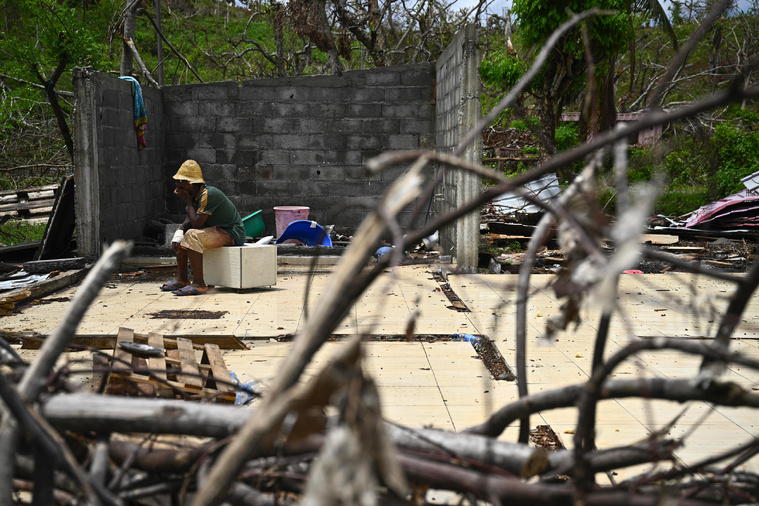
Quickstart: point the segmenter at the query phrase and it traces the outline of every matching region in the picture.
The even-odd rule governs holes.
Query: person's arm
[[[173,192],[181,198],[185,199],[187,207],[187,216],[181,227],[185,232],[191,228],[202,228],[206,221],[208,216],[207,214],[197,213],[194,204],[193,197],[185,189],[178,188]]]
[[[187,200],[187,217],[185,221],[189,221],[190,225],[191,226],[187,228],[202,228],[208,216],[207,214],[197,213],[194,204],[192,197],[188,195]]]

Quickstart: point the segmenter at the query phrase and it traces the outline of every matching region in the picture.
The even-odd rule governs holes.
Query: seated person
[[[203,252],[208,249],[231,245],[243,245],[246,236],[241,217],[233,204],[222,191],[205,183],[200,166],[193,160],[186,160],[174,176],[176,188],[173,193],[178,197],[186,201],[187,209],[187,217],[177,231],[172,241],[172,246],[176,255],[178,267],[177,279],[160,287],[164,291],[170,291],[177,296],[196,295],[206,292],[208,288],[204,281],[203,272]],[[191,284],[188,275],[188,261],[193,273],[193,280]]]

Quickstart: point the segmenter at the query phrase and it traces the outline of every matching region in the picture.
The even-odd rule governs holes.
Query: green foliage
[[[628,183],[631,184],[651,181],[655,173],[655,166],[657,161],[655,156],[651,150],[640,147],[631,147],[628,153]]]
[[[713,140],[717,153],[719,168],[715,178],[720,195],[725,196],[739,191],[745,188],[740,179],[759,170],[759,132],[748,133],[728,124],[723,123],[717,126]]]
[[[0,10],[0,20],[7,29],[0,34],[0,73],[10,77],[4,79],[5,92],[0,100],[0,134],[5,138],[16,133],[19,124],[28,124],[27,116],[51,115],[46,106],[46,96],[42,85],[47,86],[56,69],[60,67],[68,71],[75,66],[90,66],[102,70],[111,66],[104,37],[110,17],[117,7],[112,0],[102,0],[91,5],[85,13],[80,9],[69,6],[69,2],[59,2],[55,0],[15,0]],[[57,90],[72,90],[71,73],[64,73],[54,84]],[[63,103],[66,112],[70,112],[69,104]],[[29,86],[30,82],[41,87]]]
[[[579,145],[579,136],[576,124],[574,123],[565,122],[557,126],[555,133],[555,143],[557,152],[563,151]]]
[[[507,90],[514,86],[525,72],[526,67],[524,62],[507,53],[500,53],[495,55],[492,59],[482,61],[480,68],[480,76],[483,82],[487,85],[495,87],[500,90]]]
[[[617,14],[597,16],[586,21],[596,58],[602,55],[608,55],[624,50],[631,35],[625,0],[553,0],[549,1],[531,0],[513,0],[513,12],[520,27],[520,35],[526,44],[533,46],[542,44],[552,32],[570,17],[570,12],[579,13],[595,7],[617,10]],[[580,29],[576,27],[564,37],[562,53],[576,54],[584,52]]]
[[[91,66],[100,69],[110,62],[102,58],[107,54],[107,47],[104,43],[102,35],[105,31],[105,20],[116,8],[112,1],[104,0],[95,4],[85,17],[79,9],[54,0],[17,0],[15,18],[20,23],[14,23],[6,18],[6,25],[9,29],[0,39],[0,50],[10,57],[0,60],[3,71],[17,77],[25,78],[31,81],[38,81],[37,71],[47,77],[64,60],[68,65]]]
[[[684,140],[679,141],[679,145],[665,156],[664,161],[664,171],[668,184],[673,187],[688,187],[699,186],[707,183],[709,172],[710,174],[709,153],[708,146],[698,143],[693,137],[685,137]]]
[[[12,245],[40,240],[42,239],[46,228],[46,223],[32,223],[27,221],[11,219],[0,227],[0,243],[6,245]]]
[[[699,208],[709,202],[709,189],[705,187],[673,188],[670,187],[659,196],[654,208],[654,213],[669,216],[682,216]]]
[[[679,2],[674,2],[670,7],[671,21],[672,25],[682,25],[685,21],[684,16],[683,18],[682,8]]]
[[[725,117],[735,119],[741,122],[741,128],[744,129],[754,130],[759,128],[759,112],[756,110],[744,107],[739,104],[733,104],[726,109]]]
[[[509,125],[514,129],[521,133],[528,132],[537,133],[539,126],[539,118],[536,116],[527,116],[522,119],[512,120]]]

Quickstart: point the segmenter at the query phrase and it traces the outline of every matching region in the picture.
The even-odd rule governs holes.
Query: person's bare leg
[[[187,250],[178,246],[174,249],[177,261],[177,275],[175,280],[171,282],[165,283],[159,288],[163,291],[174,291],[182,288],[190,284],[188,274],[188,259]]]
[[[200,292],[204,292],[208,290],[208,288],[204,281],[203,268],[203,254],[192,250],[186,250],[189,259],[190,267],[192,268],[193,278],[192,286],[196,288]]]
[[[178,266],[177,275],[177,281],[185,285],[190,284],[188,272],[188,249],[180,247],[176,249],[177,268]]]

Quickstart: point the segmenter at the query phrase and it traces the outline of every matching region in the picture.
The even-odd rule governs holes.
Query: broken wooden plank
[[[141,396],[152,397],[156,395],[155,384],[155,380],[147,383],[138,382],[135,386]],[[145,371],[149,369],[147,360],[141,356],[132,355],[132,374],[136,371]],[[153,377],[151,372],[151,374],[151,380]]]
[[[4,190],[0,191],[0,198],[7,202],[7,199],[12,199],[19,200],[20,197],[24,199],[24,194],[28,199],[45,198],[52,198],[59,186],[58,184],[53,184],[51,185],[39,186],[22,189],[8,190]]]
[[[170,379],[166,381],[166,386],[174,390],[189,394],[192,398],[197,399],[197,396],[208,399],[221,400],[228,402],[233,402],[235,398],[235,392],[221,392],[215,389],[201,387],[191,386],[181,382]],[[129,376],[128,380],[135,384],[155,384],[155,379],[147,375],[137,374],[133,374]]]
[[[24,288],[8,292],[12,295],[6,295],[0,299],[0,316],[8,316],[12,315],[16,305],[19,302],[28,299],[31,293],[28,288]]]
[[[661,245],[666,245],[677,244],[679,241],[679,236],[667,234],[641,234],[639,241],[644,244]]]
[[[155,392],[158,397],[174,397],[173,390],[165,383],[168,379],[166,369],[166,359],[164,355],[153,355],[148,358],[148,366],[153,376],[159,380],[156,386]],[[152,346],[159,349],[164,349],[164,340],[162,335],[157,333],[151,332],[148,336],[148,345]]]
[[[33,273],[48,273],[54,271],[66,271],[78,269],[82,269],[86,267],[86,260],[82,257],[77,257],[75,258],[63,258],[31,261],[23,263],[23,267],[26,272]]]
[[[139,393],[135,387],[126,380],[132,374],[132,355],[118,345],[118,341],[133,342],[133,333],[130,329],[120,328],[115,345],[114,344],[113,358],[110,365],[110,373],[107,382],[105,393],[112,395],[122,395],[126,394],[137,395]]]
[[[13,304],[12,308],[19,304],[34,298],[39,298],[77,282],[84,278],[87,272],[86,268],[79,270],[68,271],[26,287],[13,290],[6,292],[0,296],[0,305],[9,304]],[[23,298],[18,296],[23,294]]]
[[[203,387],[201,375],[195,358],[195,354],[192,343],[189,339],[177,338],[176,340],[180,363],[180,370],[177,374],[177,381],[190,387],[200,389]]]
[[[233,335],[183,335],[181,336],[164,336],[164,349],[168,350],[172,349],[176,349],[176,337],[182,337],[188,339],[192,342],[195,349],[202,350],[205,343],[213,343],[218,345],[222,349],[236,349],[245,350],[249,348]],[[78,334],[71,339],[70,346],[79,349],[83,348],[102,349],[112,349],[116,340],[116,336],[111,335],[93,334]],[[36,334],[26,337],[20,334],[16,338],[23,340],[22,349],[39,349],[42,341],[48,336],[43,334]],[[148,343],[147,335],[134,333],[134,341],[140,343]]]
[[[204,345],[204,352],[201,360],[201,364],[210,364],[211,371],[206,382],[206,387],[215,388],[221,392],[235,392],[235,388],[230,381],[230,375],[227,368],[218,345],[210,343]]]
[[[181,361],[178,357],[178,350],[166,350],[169,351],[175,352],[177,355],[176,357],[172,357],[168,356],[164,357],[166,364],[168,369],[174,368],[175,370],[179,370],[181,366]],[[211,366],[208,364],[199,363],[197,365],[200,372],[201,377],[205,382],[205,378],[211,373]]]
[[[118,344],[120,342],[133,342],[133,331],[130,329],[120,328],[118,332],[116,344],[114,348],[114,360],[111,367],[113,371],[117,371],[122,372],[127,375],[130,373],[131,369],[130,365],[132,356],[129,352]]]
[[[666,246],[661,249],[669,252],[676,253],[695,253],[699,252],[704,251],[705,247],[695,246]]]
[[[74,176],[67,176],[62,181],[60,189],[57,193],[50,217],[39,248],[35,254],[34,260],[44,260],[61,256],[61,252],[69,250],[75,228],[75,199]]]

